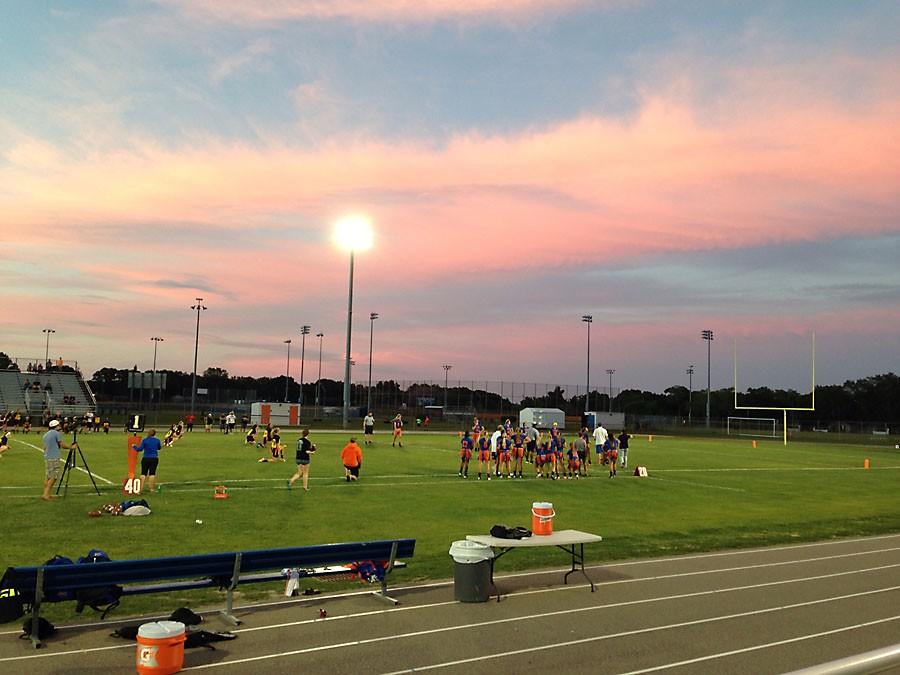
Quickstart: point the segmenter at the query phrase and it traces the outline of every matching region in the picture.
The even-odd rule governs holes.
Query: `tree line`
[[[440,384],[429,383],[411,384],[404,388],[393,379],[373,383],[373,405],[379,409],[406,407],[421,408],[426,405],[442,405],[446,397],[450,409],[492,412],[513,411],[525,407],[559,407],[574,416],[585,409],[585,394],[569,395],[558,386],[539,396],[529,396],[515,402],[494,392],[457,385],[450,385],[446,392]],[[815,413],[810,414],[810,419],[885,423],[900,422],[900,377],[891,372],[833,385],[816,386]],[[635,389],[624,389],[610,401],[606,393],[591,391],[589,405],[592,410],[610,410],[637,415],[652,415],[704,419],[706,412],[706,390],[693,390],[680,385],[667,388],[661,393]],[[225,368],[210,367],[197,377],[198,388],[231,393],[230,399],[285,401],[286,376],[268,377],[231,376]],[[788,407],[808,407],[812,400],[809,392],[762,387],[748,389],[738,394],[741,406]],[[89,383],[97,396],[107,400],[125,400],[129,398],[127,369],[103,368],[94,373]],[[710,417],[718,420],[735,414],[733,391],[729,388],[710,391]],[[163,399],[190,396],[191,374],[178,371],[165,370],[167,381]],[[318,385],[319,404],[325,406],[342,405],[343,382],[324,378]],[[303,386],[303,402],[312,405],[316,400],[317,382],[306,382]],[[296,402],[300,399],[300,384],[291,377],[287,382],[287,401]],[[365,405],[368,393],[364,386],[353,384],[351,399],[355,404]],[[756,416],[777,417],[777,413],[757,413]],[[747,411],[744,416],[754,416],[753,411]]]

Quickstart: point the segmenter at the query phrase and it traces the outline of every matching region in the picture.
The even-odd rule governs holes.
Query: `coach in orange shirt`
[[[356,441],[356,437],[351,437],[350,442],[342,449],[341,457],[345,470],[345,477],[347,482],[358,480],[362,459],[362,452]]]

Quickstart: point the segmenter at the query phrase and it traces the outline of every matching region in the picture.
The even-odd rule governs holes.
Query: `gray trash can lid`
[[[459,563],[469,564],[481,562],[489,560],[495,556],[490,546],[477,542],[466,540],[459,540],[452,543],[449,552],[455,561]]]

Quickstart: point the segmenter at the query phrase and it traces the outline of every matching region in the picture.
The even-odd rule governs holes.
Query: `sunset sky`
[[[347,214],[366,214],[374,228],[374,246],[356,255],[353,350],[360,381],[368,362],[369,312],[381,314],[375,325],[374,379],[443,379],[442,364],[452,364],[450,379],[585,383],[586,331],[581,314],[592,314],[591,383],[606,385],[605,368],[616,368],[615,386],[658,390],[688,381],[684,369],[695,363],[694,387],[706,380],[706,348],[699,331],[713,329],[712,387],[731,385],[733,340],[738,339],[743,385],[809,388],[809,333],[816,331],[818,383],[827,385],[900,368],[900,2],[876,1],[426,0],[184,0],[68,2],[0,0],[0,305],[3,311],[0,351],[25,359],[44,356],[43,328],[53,328],[50,355],[77,361],[88,375],[102,366],[151,368],[154,336],[161,336],[158,367],[192,370],[196,296],[208,307],[201,320],[199,370],[216,365],[238,375],[283,375],[286,339],[293,338],[292,375],[299,379],[299,327],[310,324],[305,379],[312,379],[318,332],[324,332],[325,375],[342,378],[349,256],[332,243],[333,224]]]

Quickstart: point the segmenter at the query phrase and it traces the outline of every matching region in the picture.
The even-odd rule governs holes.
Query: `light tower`
[[[612,377],[615,372],[615,369],[606,369],[606,373],[608,374],[609,378],[609,412],[612,413]]]
[[[54,329],[46,328],[41,331],[46,334],[45,360],[45,367],[49,362],[49,343],[50,335],[56,332]]]
[[[155,395],[156,387],[156,376],[157,354],[157,348],[159,343],[165,340],[161,337],[150,337],[154,344],[152,375],[151,402],[158,397]],[[159,410],[159,402],[157,399],[157,410]]]
[[[283,341],[287,346],[287,355],[286,378],[284,399],[284,403],[289,401],[289,389],[290,367],[290,353],[292,341],[291,339],[287,339]]]
[[[310,332],[310,325],[303,325],[301,328],[301,362],[300,385],[300,393],[298,398],[298,402],[302,413],[303,398],[304,400],[303,391],[305,357],[305,338]]]
[[[593,319],[592,315],[583,315],[581,321],[587,324],[587,357],[586,361],[587,365],[586,372],[586,386],[585,409],[585,413],[589,412],[590,375],[590,336],[591,326]]]
[[[371,411],[372,407],[372,370],[373,348],[373,344],[374,322],[379,318],[379,314],[373,311],[370,315],[370,338],[369,361],[368,384],[367,411]]]
[[[445,372],[444,402],[443,416],[446,415],[448,404],[448,378],[449,372],[452,367],[452,365],[445,364],[441,366]]]
[[[714,339],[714,335],[713,330],[706,329],[701,331],[701,336],[703,340],[707,341],[708,353],[707,382],[706,420],[706,428],[710,428],[710,393],[711,389],[710,384],[711,380],[710,376],[711,354],[711,343]]]
[[[357,216],[352,216],[340,220],[335,227],[334,238],[338,245],[350,252],[349,267],[348,302],[344,377],[342,426],[345,430],[348,426],[350,407],[351,345],[354,259],[355,250],[365,250],[372,245],[373,236],[370,223],[365,217]]]
[[[191,406],[190,411],[193,416],[195,413],[195,403],[197,387],[196,388],[197,366],[198,356],[199,334],[200,317],[201,311],[207,310],[206,306],[202,305],[203,298],[196,298],[196,304],[190,308],[197,311],[195,339],[195,350],[192,377]]]
[[[695,367],[693,363],[685,370],[689,377],[689,396],[688,419],[688,425],[690,428],[692,419],[692,377]]]

